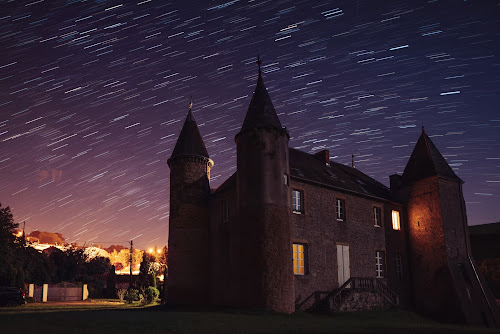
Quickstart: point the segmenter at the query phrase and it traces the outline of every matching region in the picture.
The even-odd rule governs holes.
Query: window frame
[[[395,255],[394,262],[395,260],[395,268],[396,276],[398,279],[402,279],[403,277],[402,258],[402,256],[400,252],[396,252]]]
[[[292,247],[292,263],[294,276],[304,276],[308,274],[308,244],[306,243],[297,242],[293,242]],[[302,260],[304,265],[300,266],[300,264],[300,260]],[[300,254],[302,254],[302,259],[300,259],[299,253]],[[300,247],[302,248],[302,252],[300,252]],[[301,267],[302,268],[302,272],[300,272]]]
[[[373,217],[374,227],[382,227],[382,208],[377,206],[373,206]]]
[[[292,189],[292,212],[296,214],[303,214],[304,212],[304,191],[302,190],[296,189]],[[295,194],[299,194],[298,201],[297,200],[297,196],[296,198]],[[296,209],[296,204],[298,207],[297,211]]]
[[[339,221],[346,221],[346,202],[345,198],[343,198],[337,197],[339,198],[335,198],[335,212],[336,220]],[[341,203],[341,204],[339,207],[339,203]],[[339,213],[339,208],[340,208],[340,212]]]
[[[385,251],[377,250],[376,249],[376,253],[375,260],[376,260],[375,267],[375,274],[376,278],[385,278],[386,274],[385,254]]]
[[[396,210],[392,210],[391,215],[392,226],[393,230],[397,231],[401,230],[401,221],[400,212]]]

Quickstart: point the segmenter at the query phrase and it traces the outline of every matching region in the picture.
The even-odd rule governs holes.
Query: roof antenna
[[[260,54],[258,54],[258,57],[256,62],[258,66],[258,71],[260,77],[261,75],[261,66],[262,62],[260,58]]]
[[[351,167],[354,168],[355,168],[354,161],[354,154],[351,154]]]

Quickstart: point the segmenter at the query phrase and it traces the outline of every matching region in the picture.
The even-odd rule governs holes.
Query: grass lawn
[[[39,304],[31,304],[14,308],[0,308],[0,333],[121,333],[264,333],[399,333],[499,333],[500,331],[477,328],[443,325],[424,319],[413,313],[397,310],[334,314],[330,315],[316,315],[305,313],[286,315],[247,311],[194,311],[180,310],[176,311],[159,306],[145,307],[108,302],[109,303],[87,303],[79,305]]]

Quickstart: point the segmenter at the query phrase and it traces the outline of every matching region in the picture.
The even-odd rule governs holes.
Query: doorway
[[[343,285],[350,277],[350,272],[349,249],[349,245],[337,244],[337,261],[338,277],[339,287]]]

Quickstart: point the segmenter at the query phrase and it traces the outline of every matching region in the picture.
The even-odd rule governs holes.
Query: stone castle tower
[[[442,320],[457,321],[464,319],[470,324],[498,326],[499,320],[494,299],[471,256],[464,199],[462,191],[463,181],[456,175],[422,128],[422,132],[400,179],[399,194],[400,198],[407,206],[408,240],[414,302],[416,308],[421,312]]]
[[[171,156],[167,162],[170,168],[170,206],[169,229],[169,274],[167,282],[167,299],[174,304],[204,304],[208,303],[209,287],[209,281],[206,277],[209,270],[209,223],[208,216],[209,210],[207,198],[210,192],[209,182],[210,176],[210,170],[214,162],[210,159],[192,113],[191,106],[174,149]]]
[[[292,246],[290,236],[290,225],[289,164],[288,149],[289,133],[282,126],[266,89],[262,78],[259,59],[259,71],[257,84],[241,129],[235,138],[237,146],[237,209],[239,214],[236,236],[239,240],[239,255],[242,265],[236,278],[240,283],[241,300],[247,307],[255,307],[290,313],[294,311],[293,294],[293,273],[290,267],[292,255]]]

